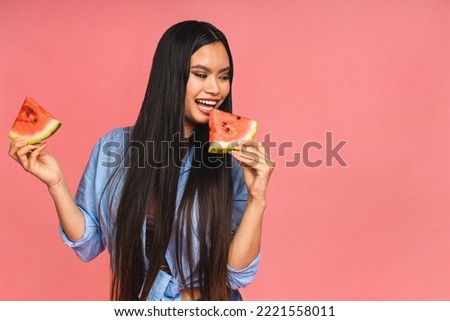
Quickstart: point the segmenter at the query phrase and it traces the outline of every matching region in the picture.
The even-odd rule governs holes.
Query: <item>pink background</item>
[[[108,300],[109,276],[107,253],[88,264],[82,263],[60,240],[53,205],[44,185],[23,171],[7,154],[9,141],[6,136],[25,96],[32,96],[64,124],[57,135],[50,139],[48,148],[61,163],[74,193],[91,149],[96,140],[109,129],[132,124],[140,108],[156,43],[167,27],[183,19],[209,20],[228,35],[235,59],[236,75],[234,86],[235,112],[257,119],[260,124],[259,139],[269,132],[275,143],[292,142],[293,146],[282,153],[280,149],[272,148],[271,155],[279,163],[271,183],[263,237],[263,259],[256,280],[242,292],[246,300],[450,300],[450,173],[448,168],[450,161],[450,1],[324,1],[199,1],[29,1],[0,0],[0,132],[4,136],[0,143],[0,300]],[[333,145],[348,140],[339,153],[349,165],[309,168],[302,164],[288,168],[287,164],[310,140],[324,144],[326,131],[333,131]],[[310,155],[311,160],[324,159],[324,150],[314,150]]]

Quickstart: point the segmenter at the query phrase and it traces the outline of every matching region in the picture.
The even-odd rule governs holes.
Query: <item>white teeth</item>
[[[203,100],[197,100],[198,103],[204,104],[210,106],[215,106],[217,103],[217,101]]]
[[[209,107],[198,105],[198,108],[201,110],[205,112],[209,112],[213,109],[212,105],[211,107]]]

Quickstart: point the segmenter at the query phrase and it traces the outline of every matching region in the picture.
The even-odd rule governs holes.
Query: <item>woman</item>
[[[56,160],[45,151],[46,143],[31,145],[19,140],[12,141],[9,154],[26,169],[45,183],[54,201],[60,222],[62,239],[85,261],[92,260],[107,247],[111,255],[112,280],[111,298],[117,300],[241,300],[238,289],[250,284],[256,272],[260,258],[260,245],[263,214],[266,204],[266,190],[274,164],[265,154],[262,145],[256,142],[244,142],[230,153],[217,158],[207,152],[209,112],[214,108],[232,112],[231,87],[233,75],[233,63],[228,43],[223,33],[207,22],[184,21],[173,26],[166,31],[159,42],[154,57],[146,94],[137,121],[133,127],[116,129],[102,137],[94,148],[74,200],[69,192],[62,172]]]

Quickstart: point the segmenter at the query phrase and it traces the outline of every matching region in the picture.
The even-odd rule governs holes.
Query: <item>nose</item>
[[[217,81],[218,80],[213,77],[208,77],[208,80],[205,88],[205,92],[212,95],[217,95],[220,93],[220,89],[219,85]]]

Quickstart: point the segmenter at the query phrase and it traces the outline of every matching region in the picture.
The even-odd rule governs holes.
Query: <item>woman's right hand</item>
[[[24,170],[34,175],[47,185],[49,191],[54,201],[59,220],[64,231],[68,238],[73,242],[82,238],[85,230],[85,223],[83,214],[76,204],[67,186],[60,166],[56,159],[45,150],[47,144],[43,143],[28,145],[25,140],[16,139],[12,141],[10,146],[9,155],[21,165]]]
[[[32,145],[28,145],[26,140],[20,139],[15,139],[10,143],[9,155],[21,165],[24,170],[35,176],[43,182],[50,188],[63,181],[63,174],[59,164],[54,157],[49,154],[45,149],[47,146],[47,142]]]

